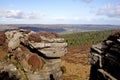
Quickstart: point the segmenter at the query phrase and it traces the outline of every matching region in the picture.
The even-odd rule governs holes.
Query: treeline
[[[113,30],[107,30],[103,31],[96,31],[86,32],[82,32],[67,34],[62,34],[61,37],[63,37],[66,41],[68,43],[68,47],[76,46],[89,45],[96,44],[104,40],[111,34],[115,31]]]

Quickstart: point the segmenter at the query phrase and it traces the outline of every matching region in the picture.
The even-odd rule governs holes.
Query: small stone
[[[109,40],[108,41],[107,39],[106,44],[110,45],[109,44],[113,43],[113,41]]]

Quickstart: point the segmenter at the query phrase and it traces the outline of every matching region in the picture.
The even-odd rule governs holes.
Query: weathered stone
[[[62,38],[49,38],[42,36],[40,36],[43,41],[52,43],[55,42],[61,43],[66,41]]]
[[[120,73],[120,68],[119,63],[120,65],[120,58],[119,60],[120,56],[120,31],[118,32],[117,32],[109,36],[108,37],[107,39],[96,45],[93,45],[91,48],[91,50],[89,56],[89,60],[91,64],[91,72],[90,76],[91,74],[90,80],[103,80],[107,79],[108,80],[108,79],[113,80],[120,80],[120,79],[119,75],[120,77],[119,71]],[[104,76],[101,76],[102,75]],[[94,77],[95,76],[97,77]]]
[[[37,32],[31,31],[27,34],[29,35],[34,34]]]
[[[62,48],[67,47],[67,43],[47,43],[43,42],[39,43],[35,42],[31,43],[33,42],[29,42],[29,45],[33,48],[39,49],[44,48],[51,48],[49,47],[58,48]]]
[[[41,69],[39,73],[34,73],[33,75],[29,74],[28,75],[30,79],[31,80],[31,79],[40,80],[52,80],[52,76],[55,80],[62,80],[62,74],[60,64],[61,66],[61,60],[59,59],[49,59],[51,60],[46,60],[46,62],[44,66],[43,65],[43,69]],[[34,75],[36,76],[33,76]]]
[[[118,42],[120,42],[120,39],[117,39]]]
[[[36,43],[32,42],[34,43],[30,42],[29,41],[29,45],[33,48],[34,48],[38,49],[51,47],[50,43],[46,43],[42,42],[43,43],[38,43],[34,42]]]
[[[112,44],[114,42],[110,40],[107,40],[106,43],[108,45]],[[118,41],[119,41],[119,40],[118,39]]]
[[[16,49],[20,44],[20,38],[24,36],[22,34],[18,32],[19,33],[14,34],[13,38],[9,41],[8,46],[8,47],[12,49]]]
[[[67,47],[67,43],[63,42],[65,43],[50,43],[50,46],[55,48],[59,48],[57,47],[62,48],[66,48]]]
[[[11,64],[10,63],[7,67],[6,65],[6,70],[12,74],[10,75],[16,75],[17,73],[17,69],[15,65]]]
[[[53,39],[47,38],[43,36],[40,36],[41,38],[44,42],[48,42],[53,43],[55,41]]]
[[[42,53],[40,54],[43,54],[47,57],[54,57],[52,58],[56,57],[60,57],[64,56],[67,52],[67,49],[65,48],[46,48],[38,50]]]
[[[28,35],[24,34],[22,38],[21,37],[20,42],[26,44],[24,45],[28,45],[29,40],[28,39]]]
[[[49,59],[51,60],[46,60],[46,64],[44,65],[44,69],[47,69],[48,71],[52,71],[56,69],[59,69],[61,64],[61,59]]]
[[[0,61],[0,71],[9,71],[7,72],[11,75],[15,75],[18,78],[22,80],[62,80],[61,62],[61,61],[60,57],[64,56],[67,52],[67,44],[63,38],[59,38],[59,36],[55,33],[42,32],[38,32],[23,30],[13,30],[15,31],[10,31],[5,33],[6,36],[4,40],[8,46],[9,52],[7,56],[6,54],[5,61],[6,59],[7,63],[1,63]],[[1,39],[3,37],[1,36],[0,36]]]
[[[5,33],[6,36],[8,40],[12,39],[14,37],[14,33],[15,34],[19,31],[13,30],[15,31],[9,31]]]
[[[24,34],[28,34],[32,31],[30,30],[20,30],[20,32],[23,32]]]
[[[102,45],[103,47],[102,43],[98,43],[97,45],[92,45],[92,48],[102,49]]]
[[[29,79],[30,80],[50,80],[50,78],[49,73],[42,73],[41,75],[39,74],[30,74],[28,73],[27,75]]]

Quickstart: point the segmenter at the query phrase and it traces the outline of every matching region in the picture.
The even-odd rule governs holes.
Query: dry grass
[[[7,52],[0,48],[0,60],[2,60],[9,54]]]
[[[62,66],[63,66],[66,68],[64,69],[65,71],[63,75],[63,80],[89,80],[90,70],[90,65],[87,58],[88,54],[86,54],[90,51],[89,50],[88,48],[90,47],[85,48],[87,47],[83,48],[87,50],[84,50],[84,54],[83,51],[83,49],[80,49],[83,47],[76,47],[74,48],[68,49],[68,54],[62,58]]]
[[[66,69],[66,70],[63,76],[63,80],[89,80],[89,76],[90,72],[89,73],[90,69],[90,65],[85,65],[79,64],[69,63],[65,61],[62,61],[62,65],[67,68]]]
[[[39,34],[37,33],[32,33],[34,34],[30,34],[28,40],[30,41],[41,42],[42,39],[41,39]]]
[[[42,31],[38,33],[40,34],[39,35],[49,38],[59,38],[59,35],[55,33],[51,32],[48,32]]]

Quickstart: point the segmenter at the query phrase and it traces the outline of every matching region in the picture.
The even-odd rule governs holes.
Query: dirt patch
[[[89,80],[90,70],[90,64],[88,60],[88,55],[90,48],[90,46],[78,46],[76,47],[68,48],[68,54],[66,56],[62,57],[62,66],[66,67],[65,68],[64,71],[65,71],[63,76],[63,80]]]

